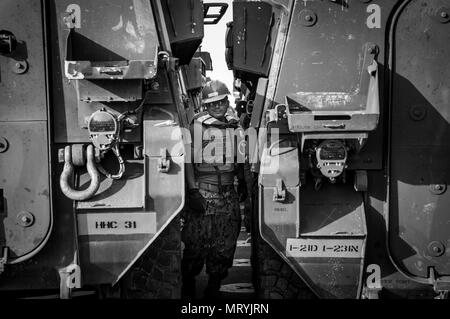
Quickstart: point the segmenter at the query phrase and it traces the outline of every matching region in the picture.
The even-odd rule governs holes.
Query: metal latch
[[[268,123],[272,122],[276,122],[278,119],[278,114],[276,110],[275,109],[271,109],[266,111],[266,122]]]
[[[167,150],[166,148],[162,148],[160,152],[161,157],[160,158],[158,164],[158,171],[164,173],[168,173],[170,169],[170,159],[167,158]]]
[[[367,192],[368,190],[368,178],[367,171],[365,171],[359,170],[355,172],[354,183],[354,187],[355,191],[360,192]]]
[[[17,46],[17,40],[13,33],[9,31],[3,30],[1,31],[0,32],[0,54],[8,55],[11,54],[16,50]]]
[[[281,202],[285,201],[286,197],[286,192],[283,185],[283,180],[281,179],[277,179],[276,182],[276,187],[274,190],[273,201],[276,202]]]
[[[430,267],[429,270],[429,280],[431,284],[433,284],[434,291],[438,294],[435,298],[436,299],[447,299],[449,295],[450,287],[450,276],[438,276],[438,275],[434,267]]]
[[[7,263],[8,259],[8,249],[9,248],[5,247],[3,249],[3,254],[1,258],[0,259],[0,275],[4,272],[6,263]]]

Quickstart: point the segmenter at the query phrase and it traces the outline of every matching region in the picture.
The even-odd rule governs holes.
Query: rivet
[[[433,184],[429,186],[429,189],[432,194],[437,195],[441,195],[445,193],[447,189],[447,185],[446,183],[442,183],[440,184]]]
[[[427,110],[425,107],[421,106],[412,106],[409,113],[411,119],[415,121],[420,121],[424,120],[427,114]]]
[[[28,69],[28,65],[27,61],[19,61],[15,63],[14,64],[12,68],[13,70],[16,74],[24,74]]]
[[[431,256],[434,257],[438,257],[442,256],[445,252],[445,247],[441,242],[437,241],[431,241],[428,246],[428,250]]]
[[[29,227],[33,225],[34,221],[34,216],[32,213],[25,211],[21,211],[17,216],[18,221],[21,226],[24,227]]]

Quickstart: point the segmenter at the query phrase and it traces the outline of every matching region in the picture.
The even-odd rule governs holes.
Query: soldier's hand
[[[237,193],[238,191],[239,201],[240,203],[244,202],[247,198],[248,197],[248,193],[247,186],[245,180],[239,180],[238,182]]]
[[[188,190],[187,199],[187,205],[193,212],[198,213],[204,213],[206,209],[206,201],[202,195],[200,193],[198,189],[195,188],[193,189]]]

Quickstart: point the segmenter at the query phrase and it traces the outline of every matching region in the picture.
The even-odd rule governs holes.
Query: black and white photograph
[[[0,0],[0,300],[32,300],[36,306],[49,300],[71,299],[96,305],[102,300],[114,300],[116,306],[127,300],[144,300],[143,309],[155,309],[149,318],[276,318],[282,308],[294,311],[309,304],[324,309],[330,300],[344,310],[365,300],[448,299],[450,287],[450,39],[450,0]]]

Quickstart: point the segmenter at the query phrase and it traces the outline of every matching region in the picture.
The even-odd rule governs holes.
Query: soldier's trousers
[[[207,202],[206,213],[193,212],[187,208],[183,213],[183,217],[182,240],[185,246],[183,254],[182,267],[182,271],[183,277],[192,277],[200,274],[206,261],[206,272],[211,276],[216,276],[222,279],[226,277],[228,273],[228,269],[232,266],[238,237],[240,232],[241,220],[238,197],[235,191],[231,190],[220,194],[200,189],[200,192]]]

